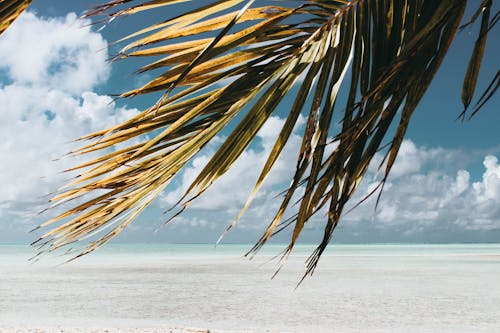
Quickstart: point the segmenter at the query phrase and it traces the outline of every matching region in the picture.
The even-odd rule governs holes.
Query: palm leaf
[[[277,232],[292,226],[292,237],[284,255],[290,254],[308,220],[323,209],[327,212],[323,239],[309,259],[307,273],[312,273],[338,224],[345,206],[352,196],[384,140],[390,140],[383,168],[383,185],[393,165],[413,112],[429,86],[458,30],[466,3],[461,0],[429,0],[277,1],[281,6],[254,6],[253,1],[220,0],[150,26],[121,40],[128,42],[115,59],[142,57],[152,61],[138,71],[145,72],[161,69],[162,73],[143,86],[122,94],[123,97],[158,92],[165,94],[159,101],[133,118],[113,127],[85,136],[90,142],[72,153],[78,155],[102,150],[102,156],[70,169],[83,171],[68,186],[52,199],[52,207],[78,199],[84,201],[42,225],[59,224],[34,243],[42,244],[42,251],[52,251],[96,234],[97,238],[86,245],[79,255],[95,250],[128,226],[196,155],[238,115],[240,120],[179,201],[176,217],[227,172],[250,144],[258,132],[284,99],[295,99],[247,203],[228,229],[237,223],[272,169],[301,114],[305,114],[307,119],[298,153],[296,168],[290,187],[285,191],[281,207],[251,252],[256,251]],[[182,2],[173,0],[133,1],[117,0],[91,10],[87,15],[104,15],[108,18],[125,16]],[[480,37],[474,49],[464,88],[467,104],[474,91],[489,24],[488,17],[483,17]],[[296,195],[300,196],[298,212],[289,219],[282,219]],[[110,153],[108,149],[132,140],[140,141]],[[337,98],[342,88],[347,92],[345,102]],[[341,119],[341,130],[336,130],[331,121]],[[489,10],[491,1],[480,4]]]
[[[33,0],[0,0],[0,34],[2,34],[14,21],[29,5]]]

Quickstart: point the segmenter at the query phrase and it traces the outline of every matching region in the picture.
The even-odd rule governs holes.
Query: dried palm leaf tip
[[[33,0],[0,0],[0,34],[2,34],[17,18],[30,4]]]
[[[211,2],[193,2],[193,9],[183,14],[149,26],[120,40],[130,42],[121,51],[118,58],[143,57],[152,61],[138,72],[164,71],[142,87],[123,93],[123,97],[159,92],[165,93],[158,102],[134,117],[118,125],[86,136],[91,142],[72,153],[81,155],[101,150],[102,156],[71,169],[84,171],[51,200],[53,207],[77,199],[84,201],[42,225],[60,224],[42,236],[39,243],[46,242],[42,250],[51,251],[96,234],[97,238],[86,245],[81,254],[90,252],[109,241],[131,223],[193,158],[235,118],[240,119],[179,201],[178,215],[228,171],[284,99],[294,99],[247,203],[228,229],[238,222],[273,168],[301,115],[306,118],[293,179],[276,214],[251,252],[255,252],[278,231],[291,227],[291,239],[284,255],[291,252],[308,220],[320,211],[327,211],[323,236],[317,249],[309,258],[306,274],[312,273],[338,224],[346,203],[350,201],[374,156],[388,139],[384,162],[380,166],[383,176],[379,189],[383,187],[393,165],[413,112],[429,86],[458,30],[467,2],[460,0],[278,1],[279,6],[259,6],[260,1],[223,0]],[[463,97],[466,109],[474,92],[487,34],[493,23],[488,19],[492,1],[483,1],[481,32],[466,75]],[[88,15],[126,16],[179,3],[186,0],[121,1],[116,0],[95,8]],[[299,195],[298,213],[284,220],[287,207]],[[109,152],[109,148],[134,140],[134,144]],[[347,98],[337,99],[343,84]],[[332,125],[334,117],[341,119],[340,129]]]

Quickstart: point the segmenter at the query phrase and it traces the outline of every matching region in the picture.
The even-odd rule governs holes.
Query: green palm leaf
[[[145,72],[162,69],[162,73],[140,88],[124,93],[122,97],[158,92],[165,93],[159,101],[133,118],[121,124],[86,136],[91,142],[73,153],[79,155],[102,150],[102,156],[71,169],[84,171],[52,199],[53,207],[77,199],[83,202],[41,225],[60,224],[41,237],[42,251],[52,251],[96,234],[97,238],[86,245],[79,255],[85,254],[106,243],[128,226],[199,152],[237,116],[242,118],[178,202],[179,214],[228,171],[284,99],[294,98],[294,103],[289,112],[249,199],[228,230],[239,220],[272,169],[301,114],[305,114],[307,119],[291,185],[285,192],[281,206],[251,252],[258,250],[275,233],[287,227],[294,228],[285,254],[289,255],[308,220],[322,209],[328,210],[323,239],[309,259],[307,273],[312,273],[338,224],[345,206],[352,196],[384,140],[390,140],[383,165],[382,187],[393,165],[413,112],[429,86],[458,30],[467,3],[461,0],[293,1],[295,7],[275,6],[257,6],[259,1],[220,0],[150,26],[120,40],[129,42],[116,58],[142,57],[153,60],[138,71]],[[474,91],[488,31],[496,21],[488,20],[492,1],[483,1],[481,30],[466,76],[463,97],[465,108],[469,105]],[[146,1],[116,0],[91,10],[88,15],[124,16],[175,4],[186,0],[160,0]],[[299,192],[300,197],[298,213],[289,219],[282,219],[292,200]],[[142,141],[112,152],[107,149],[131,140]],[[343,84],[347,94],[345,102],[337,100]],[[332,123],[334,117],[341,118],[341,129],[337,130]],[[480,103],[496,88],[493,84]],[[298,93],[289,93],[298,85]]]

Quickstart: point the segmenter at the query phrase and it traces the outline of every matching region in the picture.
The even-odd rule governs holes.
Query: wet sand
[[[299,288],[295,288],[304,271],[304,255],[292,257],[275,279],[270,279],[277,267],[272,263],[266,263],[270,257],[263,256],[250,261],[235,254],[214,255],[208,254],[172,255],[164,253],[131,252],[99,253],[67,265],[54,266],[54,259],[31,265],[27,264],[22,255],[0,254],[0,332],[35,332],[39,333],[84,332],[106,333],[167,332],[178,333],[195,332],[413,332],[497,332],[500,325],[500,258],[495,254],[463,253],[423,255],[362,253],[346,255],[329,255],[323,258],[314,276],[305,280]]]

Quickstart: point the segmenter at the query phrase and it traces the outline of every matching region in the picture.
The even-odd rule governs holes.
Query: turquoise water
[[[500,244],[495,244],[334,244],[328,247],[324,254],[326,256],[422,256],[445,255],[500,255]],[[165,244],[155,243],[151,244],[143,243],[123,244],[111,243],[96,251],[95,255],[132,254],[157,254],[167,256],[217,256],[221,255],[238,256],[243,256],[252,248],[252,244],[224,244],[216,246],[212,244]],[[19,244],[0,244],[0,256],[19,255],[28,256],[36,253],[34,249],[27,245]],[[264,246],[257,255],[279,255],[286,248],[286,244],[271,244]],[[299,244],[294,247],[293,255],[306,256],[312,253],[317,246],[313,244]]]

